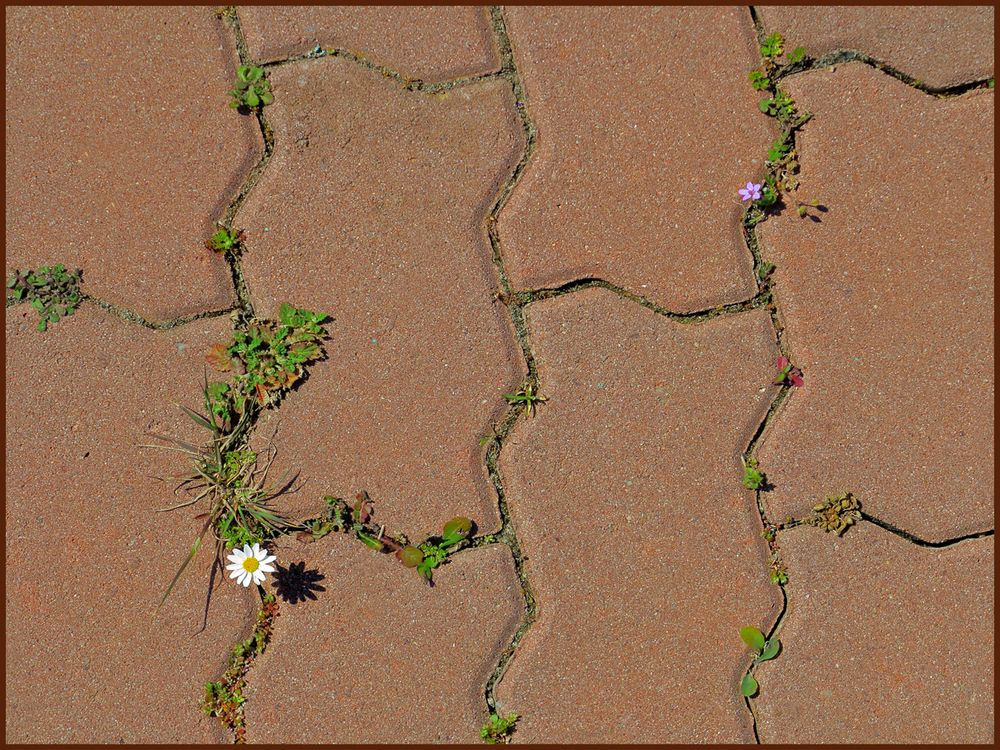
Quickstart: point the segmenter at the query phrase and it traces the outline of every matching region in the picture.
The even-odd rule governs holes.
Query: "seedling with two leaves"
[[[759,684],[751,673],[754,666],[777,657],[780,650],[780,642],[777,638],[767,639],[760,630],[752,626],[740,628],[740,637],[756,654],[750,669],[743,677],[740,686],[741,694],[745,697],[752,697],[758,692]]]
[[[408,545],[396,553],[398,558],[404,566],[414,568],[429,584],[433,586],[433,570],[446,562],[449,557],[467,545],[474,528],[474,523],[466,517],[456,517],[445,524],[441,536],[431,537],[416,546]]]

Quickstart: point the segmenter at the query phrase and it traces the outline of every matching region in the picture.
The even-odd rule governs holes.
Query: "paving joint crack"
[[[896,79],[910,87],[937,98],[951,98],[960,96],[974,90],[987,87],[993,75],[947,86],[935,87],[924,84],[917,78],[859,50],[841,48],[826,53],[817,58],[808,58],[800,62],[790,63],[784,66],[774,76],[775,83],[789,76],[849,62],[860,62],[878,71]],[[748,6],[759,44],[763,42],[766,36],[766,30],[755,5]]]
[[[766,290],[757,290],[750,298],[687,312],[672,311],[659,305],[651,300],[613,283],[597,277],[586,277],[567,282],[559,286],[518,291],[503,295],[503,299],[508,303],[513,300],[523,307],[538,302],[593,288],[605,289],[624,299],[638,304],[659,315],[678,322],[690,324],[701,323],[719,317],[742,313],[760,308],[767,305],[769,299]]]
[[[339,58],[349,61],[374,74],[394,81],[410,92],[433,95],[459,88],[506,77],[503,70],[498,70],[430,82],[400,72],[387,66],[373,62],[363,55],[344,48],[332,47],[326,48],[319,45],[304,53],[258,63],[262,67],[266,69],[278,68],[307,61],[328,58]]]
[[[210,310],[181,316],[165,321],[150,321],[127,307],[117,305],[96,297],[85,292],[81,292],[80,297],[81,301],[88,302],[102,310],[121,319],[126,322],[138,325],[153,330],[162,331],[177,328],[199,320],[209,319],[223,316],[231,313],[237,308],[231,307],[215,310]]]

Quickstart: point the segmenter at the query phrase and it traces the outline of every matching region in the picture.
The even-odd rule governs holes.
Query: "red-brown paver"
[[[84,290],[110,302],[130,307],[147,318],[161,320],[231,305],[233,298],[229,270],[223,259],[206,250],[203,244],[255,161],[261,144],[254,118],[241,117],[226,105],[237,62],[233,36],[208,8],[19,8],[10,8],[7,17],[6,118],[7,266],[25,268],[59,262],[84,269]]]
[[[759,63],[751,20],[744,8],[537,8],[519,7],[506,10],[517,65],[524,81],[530,115],[538,129],[537,149],[498,223],[511,281],[518,288],[548,287],[591,276],[603,278],[676,311],[690,311],[747,298],[754,292],[751,258],[740,232],[741,209],[736,189],[762,174],[764,154],[777,132],[772,122],[758,111],[756,94],[746,81],[747,71]]]
[[[813,529],[799,529],[781,536],[782,553],[790,571],[789,606],[780,631],[781,655],[756,669],[761,693],[754,700],[762,743],[993,743],[994,647],[993,643],[994,539],[969,540],[944,549],[923,548],[869,524],[860,524],[840,539]]]
[[[377,554],[354,539],[338,535],[307,546],[289,540],[278,547],[279,564],[300,564],[311,580],[312,599],[281,604],[270,645],[249,673],[246,712],[249,742],[474,742],[486,717],[484,690],[488,678],[517,626],[524,606],[509,550],[501,545],[462,552],[434,572],[434,588],[390,556]]]
[[[778,32],[784,35],[786,52],[802,45],[810,56],[817,57],[838,50],[853,50],[864,53],[932,87],[945,87],[992,76],[994,63],[994,6],[894,6],[756,6],[766,32]]]
[[[345,49],[412,78],[437,81],[494,71],[500,67],[491,29],[488,10],[484,7],[461,6],[445,7],[405,7],[399,6],[331,7],[248,6],[239,9],[242,24],[252,56],[262,60],[281,59],[310,51],[316,47]]]
[[[696,326],[674,322],[596,288],[533,305],[528,309],[542,392],[548,399],[532,420],[515,428],[500,457],[507,498],[526,559],[525,569],[538,601],[539,618],[525,636],[496,694],[504,709],[521,713],[517,741],[723,742],[752,741],[751,721],[737,690],[745,661],[738,628],[750,624],[768,628],[780,610],[780,591],[768,580],[766,552],[752,495],[739,489],[739,455],[774,392],[768,385],[775,347],[767,313],[761,310]]]
[[[518,157],[522,144],[508,82],[492,81],[433,96],[407,92],[393,82],[340,58],[327,58],[277,70],[271,75],[277,102],[267,110],[278,141],[272,161],[236,223],[249,229],[244,268],[258,312],[274,316],[281,301],[331,314],[328,360],[311,368],[310,377],[280,408],[280,451],[274,471],[300,470],[304,489],[277,501],[294,515],[315,515],[326,493],[350,497],[363,488],[372,495],[378,522],[415,537],[437,531],[454,515],[467,515],[485,529],[498,525],[496,495],[486,476],[480,442],[508,409],[502,395],[515,390],[523,375],[523,358],[513,336],[506,308],[492,299],[495,277],[482,219],[494,193]]]
[[[993,258],[993,95],[986,91],[948,100],[933,98],[858,62],[789,78],[786,87],[802,108],[815,114],[799,134],[800,200],[817,199],[829,209],[818,222],[800,219],[793,210],[768,220],[759,229],[763,256],[775,264],[776,297],[794,362],[805,370],[805,381],[771,425],[758,452],[762,466],[775,488],[763,496],[772,517],[799,516],[826,495],[852,490],[869,513],[928,540],[941,540],[993,527]]]
[[[218,679],[233,643],[248,634],[258,596],[225,581],[213,595],[206,630],[201,630],[212,556],[208,546],[196,557],[159,613],[155,607],[200,529],[194,508],[159,514],[155,510],[177,502],[170,482],[155,479],[183,473],[188,467],[180,454],[141,448],[149,432],[165,432],[189,440],[203,438],[175,404],[197,405],[203,370],[201,351],[228,328],[228,319],[201,321],[166,332],[152,332],[87,307],[41,332],[35,330],[36,313],[27,306],[7,310],[6,635],[6,737],[9,742],[126,742],[212,742],[226,739],[215,720],[200,715],[204,681]]]

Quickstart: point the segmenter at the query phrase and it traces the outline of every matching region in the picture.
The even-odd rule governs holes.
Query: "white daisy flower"
[[[276,560],[276,555],[268,555],[266,549],[261,549],[257,542],[252,546],[244,545],[243,549],[234,548],[227,558],[232,563],[225,568],[232,571],[229,577],[237,579],[237,583],[247,587],[252,583],[259,584],[265,579],[265,574],[274,572],[275,568],[269,564]]]

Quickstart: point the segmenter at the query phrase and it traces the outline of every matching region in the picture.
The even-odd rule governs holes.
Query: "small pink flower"
[[[757,200],[761,198],[761,190],[762,184],[755,184],[748,181],[745,188],[741,188],[738,192],[741,197],[742,201]]]

